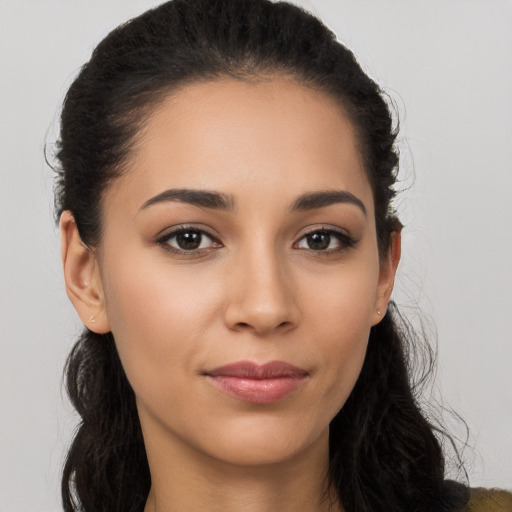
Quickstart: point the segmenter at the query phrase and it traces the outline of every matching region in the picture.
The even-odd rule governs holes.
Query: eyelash
[[[214,248],[219,248],[223,246],[221,242],[213,235],[204,229],[185,225],[171,231],[158,238],[155,242],[165,250],[179,256],[189,256],[202,255],[206,251],[212,250]],[[188,250],[171,246],[170,241],[181,234],[185,234],[186,233],[194,233],[198,234],[202,237],[206,237],[210,239],[219,246],[216,247],[201,248]]]
[[[340,246],[332,249],[316,250],[309,248],[299,248],[299,250],[308,250],[320,256],[326,256],[339,253],[353,248],[357,243],[357,241],[347,233],[341,230],[330,228],[321,227],[312,229],[302,235],[298,242],[295,243],[294,246],[304,240],[309,236],[321,234],[336,238]]]
[[[215,249],[223,247],[223,244],[213,235],[204,229],[185,225],[171,231],[158,238],[155,243],[160,246],[166,251],[179,256],[197,256],[202,255],[206,252]],[[345,232],[331,228],[320,227],[312,229],[302,235],[298,241],[294,243],[294,248],[301,250],[307,250],[319,256],[326,256],[342,252],[352,248],[359,242]],[[189,249],[189,250],[171,246],[170,241],[180,235],[180,234],[193,233],[201,235],[200,244],[203,242],[202,237],[208,237],[213,243],[218,245],[213,247]],[[301,242],[307,239],[307,237],[320,234],[336,238],[340,247],[317,250],[310,248],[295,247]]]

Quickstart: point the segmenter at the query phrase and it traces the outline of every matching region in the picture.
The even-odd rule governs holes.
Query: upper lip
[[[230,363],[204,372],[206,375],[215,377],[219,376],[243,378],[258,380],[289,377],[304,377],[308,375],[308,372],[291,364],[281,361],[271,361],[264,364],[259,364],[249,361],[241,361]]]

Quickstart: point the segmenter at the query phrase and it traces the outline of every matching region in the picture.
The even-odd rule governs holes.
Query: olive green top
[[[476,489],[471,489],[471,500],[463,512],[512,512],[512,493],[504,490],[495,489],[474,488]]]

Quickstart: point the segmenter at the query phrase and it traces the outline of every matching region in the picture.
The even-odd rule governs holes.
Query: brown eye
[[[353,247],[357,243],[351,236],[346,233],[332,229],[320,229],[306,234],[296,243],[295,247],[301,249],[305,249],[318,252],[332,253]]]
[[[318,232],[306,236],[306,241],[309,248],[316,251],[328,249],[331,242],[331,235],[326,233]]]
[[[191,252],[205,250],[217,247],[222,247],[222,244],[216,240],[210,235],[203,230],[190,228],[186,227],[182,227],[169,233],[157,240],[157,243],[167,250],[178,252]]]
[[[203,236],[200,232],[194,231],[185,231],[175,235],[176,244],[180,249],[185,250],[193,250],[198,249],[201,245],[202,240]]]

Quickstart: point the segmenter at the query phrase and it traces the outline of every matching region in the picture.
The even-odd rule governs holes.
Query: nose
[[[225,323],[231,330],[242,331],[250,331],[261,336],[277,332],[288,332],[297,326],[299,318],[293,287],[293,281],[284,263],[280,261],[274,251],[260,251],[256,253],[239,255],[237,262],[230,267],[230,277],[227,284],[228,303],[225,312]]]

